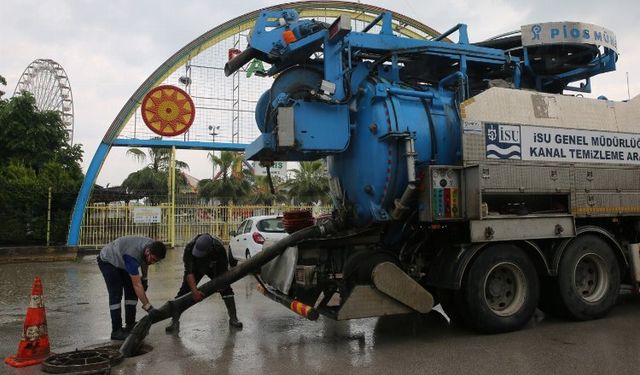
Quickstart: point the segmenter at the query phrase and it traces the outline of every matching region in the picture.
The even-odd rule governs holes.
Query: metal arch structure
[[[85,209],[98,174],[112,147],[173,147],[180,149],[243,151],[248,144],[242,142],[243,122],[257,129],[253,117],[256,101],[244,100],[240,97],[240,85],[243,79],[238,73],[226,78],[222,72],[228,48],[241,49],[247,46],[242,33],[248,33],[263,10],[296,9],[302,18],[321,18],[332,20],[343,14],[350,15],[353,29],[362,29],[382,12],[391,12],[394,20],[394,32],[404,36],[419,39],[432,39],[442,35],[433,29],[409,17],[377,6],[345,1],[305,1],[281,4],[253,11],[233,19],[213,28],[183,47],[163,63],[145,80],[124,105],[106,132],[91,162],[77,198],[69,230],[68,246],[79,245],[80,231]],[[145,132],[144,127],[138,128],[139,110],[144,95],[159,84],[183,85],[196,101],[196,122],[186,134],[172,139],[158,139],[150,132]],[[198,88],[192,74],[198,69],[205,70],[207,79],[215,73],[221,74],[215,84],[229,79],[231,96],[226,91],[218,98],[212,98],[204,88]],[[224,46],[225,59],[219,66],[205,66],[197,60],[218,46]],[[206,110],[228,111],[225,121],[218,115],[206,121],[198,121]],[[214,125],[221,122],[226,126],[222,128]],[[272,81],[268,81],[263,90],[269,87]],[[211,101],[224,104],[211,105]],[[179,69],[184,67],[184,73],[180,74]]]
[[[34,96],[37,108],[42,111],[48,110],[60,112],[64,124],[67,131],[70,143],[73,144],[74,122],[74,112],[73,97],[70,83],[67,75],[63,67],[55,61],[51,59],[37,59],[30,63],[22,74],[14,91],[14,96],[20,94],[25,91],[30,93]]]

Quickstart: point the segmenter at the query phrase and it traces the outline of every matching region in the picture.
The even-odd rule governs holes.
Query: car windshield
[[[271,218],[269,219],[265,219],[258,222],[256,226],[259,231],[264,232],[271,232],[275,233],[280,232],[284,232],[284,227],[282,222],[282,218]]]

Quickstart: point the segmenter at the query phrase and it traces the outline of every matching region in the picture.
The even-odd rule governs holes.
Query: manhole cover
[[[42,370],[49,373],[64,374],[110,374],[110,368],[122,362],[124,356],[117,349],[105,348],[97,348],[99,349],[77,350],[75,351],[52,355],[45,360],[42,365]]]

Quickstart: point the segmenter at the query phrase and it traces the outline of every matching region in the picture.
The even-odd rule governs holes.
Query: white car
[[[262,250],[263,245],[265,241],[274,242],[279,240],[289,235],[285,231],[281,216],[270,215],[268,216],[256,216],[247,218],[241,223],[236,231],[231,232],[229,244],[229,248],[232,258],[230,263],[238,259],[247,259],[255,255]]]

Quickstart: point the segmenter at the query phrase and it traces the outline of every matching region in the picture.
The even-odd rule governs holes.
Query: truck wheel
[[[559,265],[557,279],[559,296],[570,317],[579,320],[589,320],[603,317],[611,310],[617,301],[620,285],[620,269],[612,248],[602,239],[594,235],[584,235],[576,238],[566,248]]]
[[[464,280],[463,289],[464,295],[465,319],[470,327],[484,333],[496,333],[512,331],[519,329],[527,323],[533,315],[538,304],[539,292],[539,286],[536,270],[532,262],[521,248],[507,244],[502,244],[485,249],[480,253],[471,266]]]

